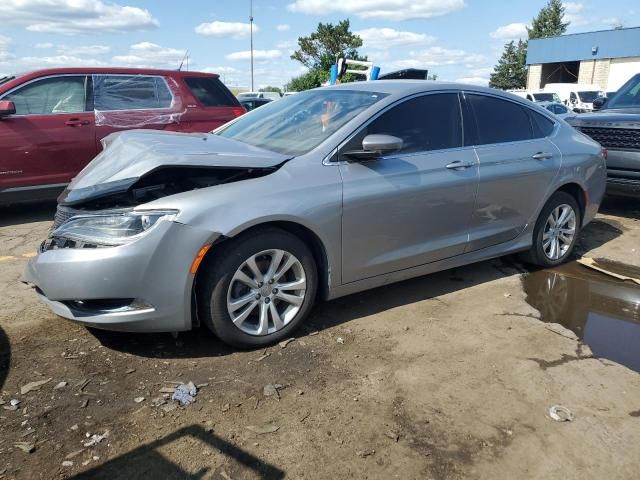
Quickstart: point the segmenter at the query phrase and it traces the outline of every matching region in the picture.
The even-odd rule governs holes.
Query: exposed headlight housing
[[[52,232],[49,237],[62,238],[83,244],[90,244],[102,246],[114,246],[128,244],[147,234],[152,228],[162,220],[173,220],[179,211],[173,210],[149,210],[147,211],[126,211],[87,215],[78,215],[73,217]]]

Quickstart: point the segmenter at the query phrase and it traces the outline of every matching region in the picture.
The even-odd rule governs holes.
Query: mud
[[[622,281],[574,262],[552,269],[536,271],[523,276],[522,280],[527,302],[541,313],[541,321],[560,324],[576,333],[579,338],[590,347],[595,357],[612,360],[640,372],[640,287],[630,281]],[[640,268],[606,259],[597,259],[597,265],[612,272],[640,279]]]

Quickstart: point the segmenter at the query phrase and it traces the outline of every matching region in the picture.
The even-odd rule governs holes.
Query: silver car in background
[[[544,266],[558,265],[570,256],[580,229],[596,215],[605,187],[605,156],[600,146],[542,108],[512,95],[485,88],[448,83],[391,80],[347,84],[298,93],[250,112],[210,134],[179,134],[140,130],[113,134],[105,140],[105,149],[74,180],[60,198],[53,229],[25,270],[25,281],[34,287],[40,298],[58,315],[97,328],[125,331],[185,331],[203,323],[224,341],[240,347],[267,345],[289,336],[307,317],[316,299],[331,299],[394,282],[514,252],[525,252],[529,262]]]

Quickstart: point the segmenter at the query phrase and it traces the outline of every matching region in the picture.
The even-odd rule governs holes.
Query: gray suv
[[[524,252],[530,262],[545,266],[560,264],[570,255],[580,229],[596,215],[605,187],[605,164],[600,146],[547,111],[513,95],[479,87],[435,82],[390,80],[347,84],[304,92],[270,103],[208,134],[179,134],[140,130],[116,133],[106,138],[104,150],[73,181],[60,198],[53,229],[25,270],[25,280],[57,315],[97,328],[125,331],[184,331],[203,323],[224,341],[242,347],[266,345],[290,336],[310,312],[316,299],[331,299],[394,282],[514,252]]]

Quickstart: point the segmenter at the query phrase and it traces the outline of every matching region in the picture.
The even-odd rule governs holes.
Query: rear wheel
[[[317,288],[317,271],[313,255],[309,249],[299,238],[280,229],[273,228],[255,232],[249,235],[228,242],[209,265],[202,288],[199,293],[200,309],[205,324],[223,341],[232,345],[245,348],[267,345],[287,338],[304,319],[312,308]]]
[[[533,244],[531,250],[523,256],[527,262],[546,267],[558,265],[564,262],[571,254],[577,240],[581,221],[580,211],[576,201],[571,195],[565,192],[556,192],[547,202],[541,212],[535,226],[533,234]]]

